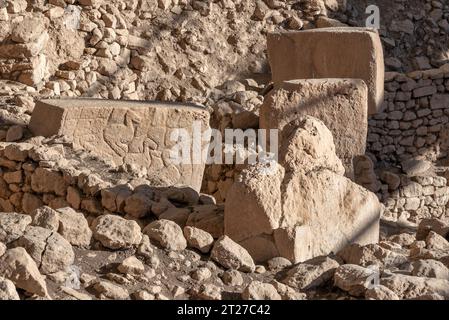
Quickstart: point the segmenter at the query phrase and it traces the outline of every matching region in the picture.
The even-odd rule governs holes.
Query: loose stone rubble
[[[0,300],[71,299],[79,300],[108,299],[162,300],[173,299],[251,299],[296,300],[317,299],[434,300],[449,299],[449,239],[447,143],[449,6],[441,0],[380,2],[382,17],[379,31],[365,29],[364,1],[203,1],[199,0],[135,1],[71,0],[46,1],[0,0]],[[262,163],[254,166],[218,164],[169,166],[166,162],[170,145],[166,130],[171,127],[189,128],[195,118],[217,130],[272,128],[280,129],[280,157],[272,176],[262,175],[274,167]],[[291,37],[299,44],[291,49]],[[122,100],[160,101],[153,103]]]

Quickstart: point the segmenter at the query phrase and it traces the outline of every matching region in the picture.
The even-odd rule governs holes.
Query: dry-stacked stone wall
[[[48,146],[44,145],[38,146],[26,143],[1,143],[0,148],[0,210],[4,212],[21,212],[32,214],[34,210],[44,205],[48,205],[54,209],[68,207],[84,212],[89,219],[104,214],[118,214],[137,221],[143,225],[157,218],[175,221],[182,226],[195,226],[207,231],[217,238],[223,234],[223,207],[215,204],[215,200],[211,197],[200,194],[188,187],[180,188],[171,187],[167,188],[152,187],[138,179],[124,180],[113,180],[87,169],[77,169],[72,160],[68,160],[63,156],[64,152],[62,145]]]

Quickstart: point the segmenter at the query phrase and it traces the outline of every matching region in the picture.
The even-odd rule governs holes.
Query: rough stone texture
[[[82,246],[86,247],[89,246],[92,236],[92,232],[85,217],[81,212],[77,212],[69,207],[57,209],[59,216],[59,227],[58,232],[71,244],[75,246]]]
[[[376,275],[377,270],[371,270],[367,268],[361,267],[357,265],[346,264],[339,267],[335,270],[334,279],[334,285],[354,296],[364,296],[366,291],[373,286]]]
[[[217,262],[224,267],[230,269],[236,269],[245,272],[253,272],[255,269],[255,265],[253,260],[247,251],[242,247],[238,244],[233,241],[227,236],[223,236],[215,242],[211,252],[211,259]]]
[[[42,296],[48,296],[47,289],[44,277],[41,275],[35,262],[26,251],[25,248],[20,248],[9,249],[0,259],[0,275],[12,281],[17,288],[21,288],[30,293]]]
[[[14,244],[17,247],[24,247],[30,255],[37,263],[40,271],[44,274],[53,273],[66,270],[74,261],[74,253],[72,247],[69,242],[57,233],[40,227],[28,226],[22,237],[17,240]]]
[[[0,213],[0,241],[7,244],[21,237],[29,224],[31,224],[32,220],[31,216],[15,213]]]
[[[58,231],[60,222],[58,212],[47,206],[43,206],[33,211],[32,216],[33,216],[33,220],[32,225],[37,226],[48,229],[52,231]]]
[[[121,273],[126,274],[132,274],[134,275],[138,274],[142,274],[145,270],[144,264],[134,256],[133,256],[126,258],[117,268]]]
[[[110,158],[116,165],[132,164],[145,168],[149,173],[154,175],[155,182],[165,186],[172,185],[188,185],[198,190],[200,189],[205,164],[200,160],[177,164],[170,160],[170,151],[177,142],[172,135],[174,128],[185,129],[191,136],[193,130],[192,125],[196,120],[200,125],[200,133],[208,128],[209,114],[204,108],[191,104],[146,103],[141,102],[83,99],[79,100],[65,99],[58,100],[43,100],[38,102],[34,109],[29,126],[33,134],[47,137],[56,134],[62,134],[73,141],[75,146],[91,151],[102,157]],[[192,143],[193,138],[190,136],[188,156],[193,159],[193,155],[198,155]],[[207,142],[201,142],[200,148],[207,147]]]
[[[377,285],[370,289],[366,290],[365,294],[365,298],[369,300],[400,300],[400,299],[397,294],[393,292],[393,291],[386,287],[381,285]]]
[[[1,242],[0,243],[0,256],[2,256],[6,251],[7,250],[6,245]]]
[[[125,249],[139,244],[142,238],[141,230],[138,224],[134,221],[125,219],[119,216],[111,215],[103,215],[94,220],[92,226],[94,238],[102,243],[106,247],[112,249]]]
[[[94,289],[98,292],[100,300],[101,299],[108,299],[121,300],[125,300],[129,299],[129,294],[127,290],[119,286],[107,281],[100,281],[94,285]]]
[[[212,236],[207,232],[203,230],[193,227],[186,226],[185,228],[184,226],[183,232],[188,244],[188,246],[195,248],[199,250],[203,253],[205,253],[209,252],[213,244],[214,240]]]
[[[353,157],[365,154],[366,142],[368,126],[367,121],[368,112],[367,99],[367,88],[362,80],[352,79],[310,79],[306,80],[297,80],[285,81],[278,83],[265,99],[260,111],[260,120],[259,127],[265,129],[277,129],[281,130],[289,123],[299,117],[308,115],[320,119],[333,134],[336,152],[337,156],[342,160],[346,172],[346,176],[352,179],[354,174],[353,163]]]
[[[268,169],[265,164],[257,164],[244,170],[229,191],[225,207],[225,234],[246,248],[256,261],[264,261],[280,255],[294,262],[304,261],[313,257],[337,252],[350,243],[368,244],[379,241],[379,220],[382,208],[376,196],[370,192],[342,176],[343,170],[341,162],[336,155],[331,133],[322,122],[309,116],[300,119],[285,132],[285,137],[280,147],[279,164],[275,163]]]
[[[346,28],[324,28],[294,32],[269,33],[267,41],[269,58],[274,82],[279,83],[285,80],[323,78],[352,78],[364,80],[368,88],[368,113],[373,114],[380,111],[383,100],[384,80],[384,66],[382,45],[378,35],[374,30],[361,28]]]
[[[422,295],[433,294],[437,294],[442,296],[447,300],[449,297],[449,280],[438,279],[432,278],[424,278],[412,276],[403,275],[399,274],[388,274],[390,275],[383,276],[380,281],[380,284],[390,289],[402,299],[409,299],[416,298]]]
[[[178,251],[183,250],[187,247],[187,242],[183,235],[182,229],[179,225],[172,221],[161,219],[162,220],[155,221],[151,223],[144,228],[142,232],[149,236],[150,240],[154,241],[164,248],[170,250],[174,250]]]
[[[328,281],[333,277],[335,270],[339,267],[339,263],[335,260],[329,257],[321,256],[309,260],[299,264],[290,269],[285,277],[282,282],[294,288],[301,290],[305,289],[309,289],[321,286],[324,283]]]
[[[245,300],[281,300],[281,296],[278,293],[273,285],[267,283],[263,283],[259,281],[253,281],[246,287],[242,293],[242,298]]]
[[[5,300],[20,300],[19,296],[16,290],[15,286],[13,282],[0,276],[0,301]]]

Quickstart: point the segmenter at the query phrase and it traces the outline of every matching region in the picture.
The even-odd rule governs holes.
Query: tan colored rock
[[[107,209],[112,212],[123,212],[126,204],[126,199],[133,193],[129,185],[119,185],[110,188],[106,188],[101,190],[101,201],[103,206]],[[131,212],[126,212],[129,213]]]
[[[134,256],[129,256],[131,257],[126,258],[117,268],[121,273],[135,275],[144,273],[145,269],[145,267],[143,263],[138,259]]]
[[[245,300],[281,300],[281,296],[278,293],[273,285],[268,283],[263,283],[259,281],[252,281],[244,290],[242,293],[242,299]]]
[[[260,163],[250,166],[242,172],[228,192],[225,207],[225,234],[246,248],[256,261],[265,261],[278,256],[284,257],[295,263],[341,250],[350,243],[368,244],[377,242],[379,235],[379,220],[382,208],[375,194],[370,192],[342,176],[343,166],[336,155],[331,133],[322,122],[314,118],[307,116],[299,119],[284,130],[285,137],[280,148],[279,163],[272,163],[269,172],[266,164]]]
[[[211,252],[211,259],[215,261],[224,267],[228,269],[234,269],[245,272],[252,272],[255,270],[255,266],[254,262],[252,258],[246,250],[227,236],[223,236],[215,242]]]
[[[143,229],[143,233],[147,235],[150,239],[150,240],[155,242],[165,249],[178,251],[183,250],[187,247],[187,243],[184,237],[182,230],[179,225],[172,221],[162,219],[153,222],[149,224]]]
[[[33,221],[32,225],[37,226],[51,230],[57,232],[59,228],[59,224],[60,224],[58,212],[47,206],[43,206],[33,211],[32,216],[33,214]]]
[[[100,299],[126,300],[129,299],[129,294],[127,290],[119,286],[107,281],[100,281],[93,286],[93,287],[99,295]]]
[[[32,220],[31,216],[15,213],[0,213],[0,241],[7,244],[16,240],[22,236],[26,229],[29,224],[31,224]]]
[[[125,219],[119,216],[113,215],[104,215],[95,219],[92,224],[93,236],[96,240],[101,242],[103,246],[112,249],[124,249],[140,244],[142,237],[140,226],[134,221]]]
[[[189,185],[198,191],[201,185],[204,168],[201,159],[185,164],[177,164],[169,158],[172,150],[177,142],[171,140],[174,136],[174,128],[186,129],[188,134],[192,133],[192,126],[195,121],[201,124],[200,133],[208,128],[209,114],[204,108],[189,104],[174,105],[155,102],[149,103],[130,101],[81,99],[59,99],[38,101],[33,112],[29,127],[35,135],[49,136],[57,134],[64,135],[73,141],[75,146],[91,151],[102,157],[109,158],[117,165],[132,164],[146,168],[150,177],[159,185]],[[193,155],[197,156],[192,147],[192,142],[186,142],[191,150],[187,155],[193,159]],[[203,142],[201,147],[206,147],[209,142]]]
[[[42,296],[48,296],[47,289],[44,277],[40,273],[35,261],[29,255],[24,248],[18,247],[20,248],[9,249],[4,255],[0,257],[0,275],[12,281],[18,289],[20,288],[30,293]]]
[[[436,294],[443,296],[445,299],[449,299],[449,280],[422,277],[418,277],[399,274],[390,274],[381,277],[380,284],[390,289],[402,299],[411,299],[416,298],[425,294],[429,295]]]
[[[209,233],[205,231],[194,227],[186,226],[183,230],[184,235],[187,241],[189,247],[195,248],[199,250],[203,253],[209,252],[212,246],[214,241],[213,237]]]
[[[29,225],[22,236],[13,244],[17,247],[24,247],[30,255],[36,262],[39,266],[39,270],[44,274],[48,274],[66,270],[69,266],[73,264],[75,256],[72,247],[69,242],[57,233],[40,227],[30,226]]]
[[[136,218],[142,218],[149,214],[151,209],[151,206],[153,202],[149,196],[143,193],[135,193],[127,198],[125,202],[125,204],[124,211],[128,214]]]
[[[368,125],[367,87],[362,80],[354,79],[309,79],[305,80],[297,80],[285,81],[278,83],[265,99],[260,111],[259,127],[265,129],[282,129],[291,122],[299,117],[309,115],[321,120],[331,132],[334,138],[336,154],[341,159],[346,170],[346,176],[352,179],[354,175],[353,162],[353,157],[365,154]]]
[[[209,283],[205,284],[203,284],[197,288],[193,288],[190,293],[192,298],[194,299],[205,300],[221,300],[222,298],[222,290],[219,286]]]
[[[286,80],[301,79],[334,78],[351,78],[364,80],[368,88],[368,114],[378,113],[383,102],[384,88],[384,70],[383,51],[379,35],[373,29],[346,27],[336,27],[334,28],[323,28],[292,32],[277,32],[269,34],[267,39],[268,51],[273,80],[275,84]]]
[[[286,277],[282,281],[282,283],[299,290],[305,290],[318,287],[330,280],[333,276],[335,271],[339,266],[339,263],[330,257],[322,256],[321,257],[317,257],[296,265],[288,271]]]
[[[365,293],[365,298],[369,300],[400,300],[400,298],[393,291],[386,287],[381,285],[377,285],[372,288],[368,289]]]
[[[224,232],[224,221],[223,212],[223,208],[215,205],[205,205],[203,206],[196,206],[193,211],[189,216],[186,223],[187,226],[191,226],[205,231],[211,234],[214,238],[218,238],[222,236]]]
[[[7,144],[4,149],[4,154],[7,159],[14,161],[23,161],[27,159],[30,150],[34,147],[32,144],[26,143],[10,143],[12,144]]]
[[[442,279],[449,280],[449,269],[441,262],[436,260],[428,259],[423,260],[412,261],[412,267],[411,274],[412,276],[432,278]]]
[[[449,252],[449,241],[447,241],[444,237],[437,233],[433,231],[430,231],[425,241],[426,241],[426,248],[430,250],[439,250]]]
[[[306,300],[308,296],[304,293],[299,292],[292,288],[275,280],[273,280],[269,283],[272,284],[283,300],[295,300],[293,301],[300,300]]]
[[[79,0],[79,3],[84,6],[90,6],[94,8],[98,8],[99,7],[104,3],[103,0]]]
[[[5,243],[4,245],[1,241],[0,244],[0,257],[5,253],[7,249]]]
[[[32,42],[38,39],[38,38],[45,30],[45,17],[44,19],[37,17],[26,17],[22,21],[15,23],[12,29],[11,38],[14,41],[20,43],[25,43]]]
[[[78,212],[69,207],[57,209],[59,216],[59,227],[58,232],[71,244],[75,246],[87,247],[90,244],[92,236],[92,232],[85,217],[81,212]]]
[[[19,125],[14,125],[9,128],[8,129],[6,135],[6,141],[9,142],[19,141],[23,136],[23,127]]]
[[[223,273],[222,278],[223,281],[225,285],[234,286],[232,287],[240,286],[242,285],[244,281],[242,276],[240,272],[236,270],[230,269],[232,270],[227,270]]]
[[[26,0],[14,0],[10,1],[7,1],[7,9],[9,13],[20,13],[26,10],[28,4]]]
[[[356,243],[349,245],[336,254],[347,264],[354,264],[366,267],[373,264],[381,266],[391,267],[398,266],[407,262],[408,260],[408,254],[407,249],[405,252],[402,250],[398,252],[392,251],[394,250],[389,250],[377,244],[369,244],[363,246]]]
[[[335,271],[334,278],[334,285],[344,291],[345,291],[354,296],[364,296],[367,290],[371,288],[375,284],[374,280],[379,277],[378,270],[370,269],[366,268],[356,265],[347,264],[339,266]]]
[[[22,209],[25,213],[30,214],[32,214],[36,209],[41,208],[44,204],[41,198],[34,194],[27,192],[23,194],[22,201]]]
[[[31,187],[35,192],[42,193],[54,193],[59,196],[65,196],[67,188],[67,183],[59,172],[46,168],[38,167],[31,176]]]
[[[5,300],[20,300],[18,293],[17,294],[16,288],[13,282],[0,276],[0,301]]]

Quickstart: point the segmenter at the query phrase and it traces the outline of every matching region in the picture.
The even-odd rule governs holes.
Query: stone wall
[[[449,198],[449,190],[446,177],[435,175],[414,176],[410,177],[400,174],[394,174],[390,172],[381,174],[385,182],[390,182],[389,186],[392,190],[383,193],[382,199],[385,206],[384,218],[388,220],[395,221],[399,219],[403,221],[407,220],[413,223],[417,223],[423,219],[430,218],[447,218],[446,208]]]
[[[369,129],[367,150],[376,156],[377,160],[393,164],[398,164],[404,160],[419,156],[432,161],[447,158],[449,142],[449,65],[445,65],[437,69],[433,69],[405,74],[393,73],[386,73],[384,111],[371,116],[369,120]]]
[[[60,144],[50,145],[35,145],[27,143],[1,143],[0,148],[0,212],[22,212],[30,214],[36,209],[46,204],[54,209],[68,207],[84,212],[90,221],[96,216],[111,213],[118,214],[145,224],[156,218],[172,220],[183,226],[187,225],[196,226],[211,233],[216,239],[223,234],[223,207],[215,204],[213,197],[203,195],[190,188],[159,188],[153,187],[144,180],[108,171],[108,167],[87,169],[86,164],[91,163],[84,157],[77,159],[64,155],[66,149]]]

